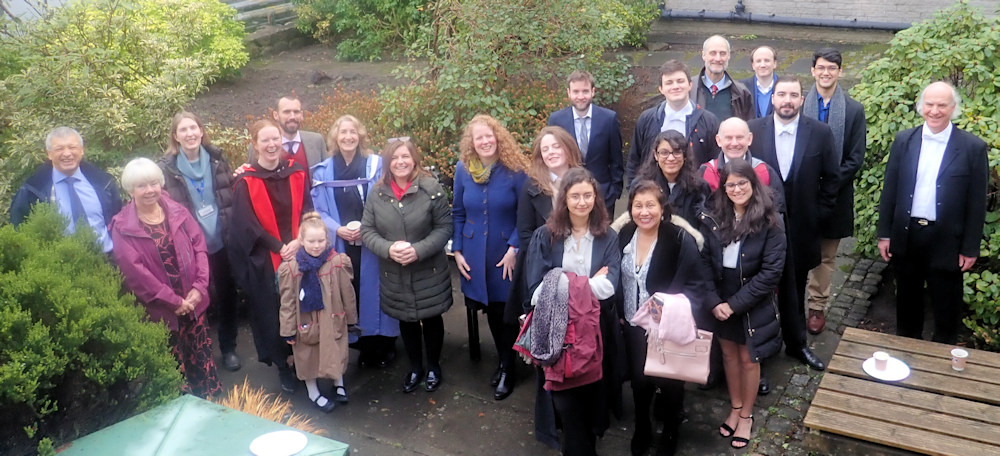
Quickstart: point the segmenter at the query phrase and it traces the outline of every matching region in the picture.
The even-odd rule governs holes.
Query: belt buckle
[[[921,219],[917,219],[917,224],[925,227],[929,225],[929,221],[927,219],[919,218]]]

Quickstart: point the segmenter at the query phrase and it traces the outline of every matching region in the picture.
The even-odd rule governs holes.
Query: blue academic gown
[[[399,336],[399,324],[397,320],[385,314],[380,307],[379,282],[380,273],[378,259],[368,248],[362,245],[361,266],[354,265],[354,274],[360,274],[359,319],[358,324],[362,337],[379,335],[393,337]],[[345,252],[345,241],[336,235],[336,231],[341,225],[340,215],[334,195],[334,187],[323,185],[323,182],[331,182],[336,180],[332,156],[311,167],[312,183],[311,193],[315,210],[320,213],[334,240],[334,249],[339,252]],[[366,158],[365,177],[370,180],[366,200],[382,175],[382,158],[376,154],[371,154]],[[349,341],[353,343],[359,337],[351,333]]]
[[[454,233],[452,251],[461,251],[470,267],[471,280],[460,277],[463,294],[468,298],[484,304],[507,301],[511,280],[502,278],[502,268],[496,267],[510,246],[519,248],[519,238],[516,226],[518,199],[526,178],[525,172],[513,172],[497,162],[487,184],[476,184],[463,163],[459,162],[455,169],[453,212]]]

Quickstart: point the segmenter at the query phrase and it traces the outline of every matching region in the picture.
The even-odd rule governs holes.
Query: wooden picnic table
[[[971,349],[966,368],[963,372],[952,370],[950,351],[954,346],[852,328],[847,328],[830,362],[805,418],[805,426],[821,435],[830,433],[923,454],[967,456],[1000,455],[1000,354]],[[862,363],[880,349],[906,363],[911,369],[910,376],[898,382],[885,382],[869,376],[862,368]],[[868,445],[858,454],[900,454],[895,450]],[[809,438],[809,443],[837,454],[846,454],[815,438]]]

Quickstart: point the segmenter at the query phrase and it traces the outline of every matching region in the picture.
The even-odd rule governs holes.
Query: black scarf
[[[323,309],[322,289],[318,277],[318,272],[329,257],[333,246],[328,246],[319,256],[313,257],[306,252],[304,247],[299,249],[296,254],[299,270],[302,274],[300,285],[299,299],[300,303],[300,313],[306,313]]]

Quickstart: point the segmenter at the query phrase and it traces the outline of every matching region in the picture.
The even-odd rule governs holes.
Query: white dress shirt
[[[915,218],[924,218],[931,221],[936,220],[936,197],[937,179],[940,167],[953,128],[950,122],[945,129],[938,133],[932,133],[925,123],[922,129],[922,138],[913,197],[910,215]]]
[[[282,146],[289,155],[293,155],[297,153],[299,147],[302,143],[300,132],[296,132],[295,137],[291,139],[287,139],[282,134]]]
[[[588,147],[589,145],[589,139],[592,135],[592,117],[593,105],[591,102],[586,113],[584,116],[580,116],[576,109],[572,109],[574,119],[575,137],[579,144],[579,138],[581,138],[583,134],[583,128],[585,125],[588,139]],[[581,156],[585,158],[586,152],[580,147]]]
[[[797,130],[800,116],[796,116],[791,122],[786,125],[778,120],[777,114],[774,115],[775,141],[775,149],[780,171],[783,181],[787,181],[789,176],[791,166],[793,162]]]
[[[694,107],[693,103],[689,101],[681,110],[677,111],[673,110],[667,102],[664,109],[665,113],[664,120],[660,131],[662,132],[670,130],[674,130],[686,136],[686,125],[687,117],[693,113]]]

